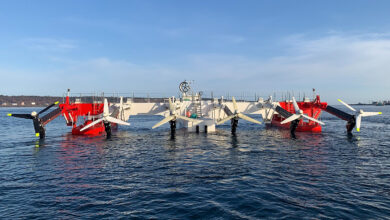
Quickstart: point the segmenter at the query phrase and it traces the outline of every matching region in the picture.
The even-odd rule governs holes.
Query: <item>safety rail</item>
[[[116,93],[77,93],[71,92],[70,96],[70,100],[73,104],[75,102],[87,103],[96,102],[94,103],[103,102],[104,98],[107,98],[109,102],[113,102],[117,103],[122,96],[125,102],[163,102],[163,99],[167,99],[171,97],[174,97],[182,99],[184,95],[180,92],[176,94],[172,93],[150,92],[138,92]],[[273,97],[273,101],[284,101],[291,102],[293,97],[298,101],[312,101],[311,97],[306,96],[305,93],[295,93],[295,97],[294,92],[277,92],[265,95],[260,93],[252,93],[248,92],[236,93],[228,93],[208,91],[198,91],[200,92],[195,92],[185,95],[188,97],[200,94],[202,100],[204,101],[218,99],[224,98],[222,99],[226,101],[231,101],[233,96],[238,102],[243,101],[248,101],[252,102],[257,101],[260,99],[267,100],[271,96]],[[66,93],[63,96],[63,101],[65,101]]]

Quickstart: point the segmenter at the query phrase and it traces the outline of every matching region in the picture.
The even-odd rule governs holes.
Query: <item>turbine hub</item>
[[[33,111],[31,114],[32,117],[36,117],[37,116],[37,112]]]

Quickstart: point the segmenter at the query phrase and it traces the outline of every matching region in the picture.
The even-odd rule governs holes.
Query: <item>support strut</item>
[[[109,122],[104,122],[104,125],[107,136],[107,139],[110,139],[111,137],[112,132],[111,129],[111,123]]]
[[[231,133],[234,134],[236,133],[236,129],[238,125],[238,119],[234,118],[232,118],[231,121]]]
[[[41,119],[37,117],[36,116],[33,120],[34,127],[36,131],[39,135],[40,140],[45,138],[45,129]]]
[[[173,120],[171,121],[170,122],[171,135],[175,135],[176,129],[176,121]]]
[[[356,119],[354,115],[347,121],[346,127],[348,135],[352,135],[352,131],[356,124]]]
[[[299,123],[300,120],[298,119],[294,120],[290,123],[290,133],[292,138],[296,138],[295,133],[296,128],[298,127]]]

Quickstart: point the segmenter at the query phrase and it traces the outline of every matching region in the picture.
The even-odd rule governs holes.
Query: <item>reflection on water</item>
[[[35,142],[35,147],[37,148],[41,147],[45,147],[45,139],[37,139]],[[40,149],[35,149],[38,150]]]
[[[231,140],[232,148],[237,148],[239,143],[237,139],[237,135],[236,134],[232,134],[231,136]]]
[[[385,218],[390,217],[390,206],[388,198],[390,189],[389,134],[386,129],[379,129],[378,124],[386,127],[390,119],[386,116],[387,123],[372,118],[364,122],[364,132],[356,133],[351,137],[346,136],[344,124],[332,119],[324,119],[326,125],[322,134],[297,133],[297,139],[291,139],[289,130],[269,129],[240,121],[236,135],[231,135],[230,125],[218,126],[218,132],[205,134],[188,133],[182,130],[177,131],[173,139],[170,135],[169,126],[151,130],[149,125],[155,124],[160,118],[136,117],[131,119],[132,126],[119,128],[108,141],[104,135],[92,137],[72,136],[61,120],[56,120],[48,127],[47,140],[37,140],[31,133],[31,124],[22,120],[13,124],[5,120],[1,132],[8,131],[9,136],[0,136],[0,216],[4,218],[143,218],[152,219],[225,218],[229,219],[242,218],[255,219],[268,218],[334,218],[338,219]]]

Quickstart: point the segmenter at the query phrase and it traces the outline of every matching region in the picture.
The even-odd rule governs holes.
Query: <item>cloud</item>
[[[58,69],[50,72],[55,77],[49,79],[52,83],[52,89],[58,92],[65,91],[66,88],[71,88],[72,91],[85,93],[92,92],[116,92],[132,94],[134,92],[139,95],[147,96],[147,94],[158,93],[168,95],[177,94],[176,92],[172,93],[165,93],[167,87],[173,83],[171,83],[174,78],[172,74],[176,70],[171,70],[159,65],[140,65],[124,60],[114,60],[104,57],[103,57],[80,61],[72,60],[74,61],[57,59],[56,62],[64,63],[67,66],[62,69]]]
[[[385,34],[376,34],[354,35],[333,34],[319,38],[311,39],[303,35],[285,38],[283,42],[285,49],[283,55],[266,58],[261,58],[233,55],[203,54],[189,56],[192,68],[216,82],[222,82],[230,87],[243,90],[247,89],[261,91],[307,91],[314,87],[323,92],[326,97],[334,99],[344,95],[354,97],[354,101],[366,100],[380,96],[386,98],[384,94],[390,94],[389,86],[390,82],[390,36]]]
[[[288,91],[303,92],[309,93],[313,87],[321,94],[324,100],[330,101],[342,98],[349,102],[367,101],[374,99],[388,99],[390,80],[390,35],[384,34],[373,34],[351,35],[339,33],[333,33],[315,39],[305,35],[288,36],[280,42],[285,49],[280,55],[266,58],[235,54],[189,54],[175,59],[174,64],[160,63],[156,60],[143,63],[137,63],[126,60],[117,60],[106,57],[94,58],[83,60],[70,60],[53,59],[52,62],[63,62],[61,69],[54,69],[46,74],[50,76],[39,79],[42,84],[50,86],[50,82],[55,82],[54,91],[63,90],[69,87],[79,91],[87,92],[92,90],[99,91],[111,91],[130,92],[134,91],[151,92],[157,91],[171,95],[177,95],[177,84],[184,79],[195,80],[197,87],[202,90],[213,91],[223,93],[257,92],[265,96],[274,92]],[[42,76],[46,73],[37,73]]]
[[[22,40],[23,45],[29,49],[33,50],[46,51],[60,52],[69,51],[77,48],[78,47],[75,41],[73,40],[64,39],[44,38],[27,38]]]
[[[372,85],[383,86],[387,85],[390,81],[389,71],[390,63],[390,39],[388,36],[380,38],[375,35],[356,35],[352,36],[336,35],[323,37],[319,39],[309,40],[302,38],[290,45],[289,55],[273,58],[266,62],[269,72],[274,72],[287,76],[289,73],[294,76],[294,82],[301,80],[305,82],[318,82],[329,85],[344,85],[352,83],[357,86],[368,86]]]

